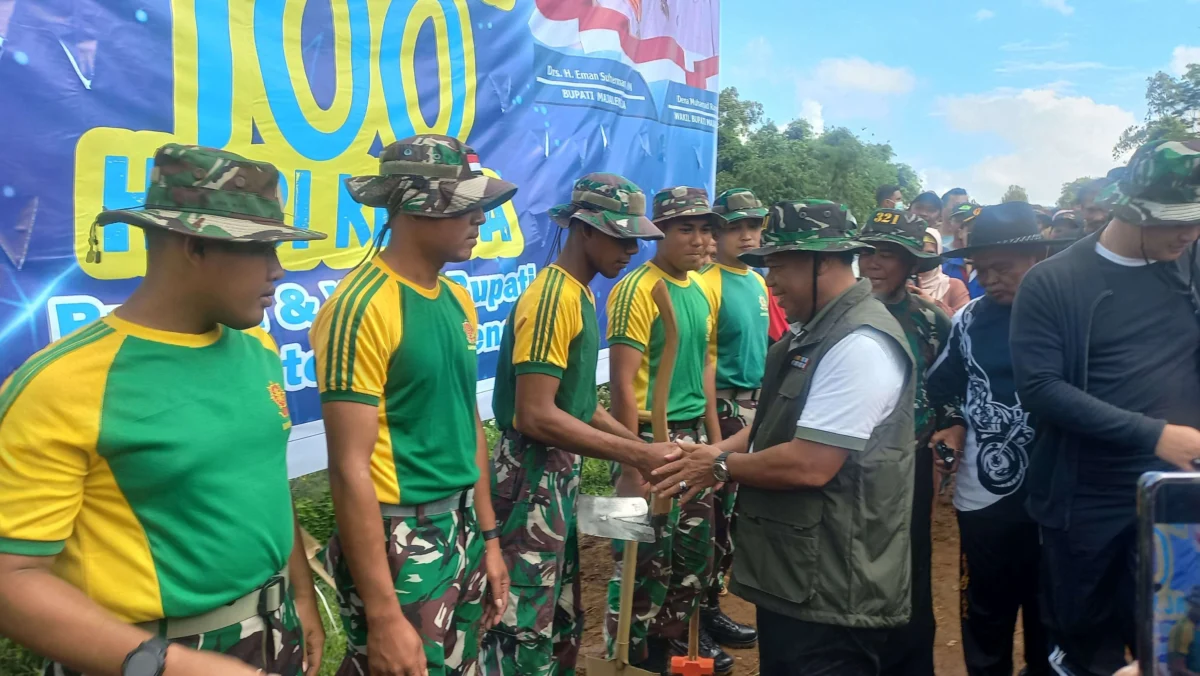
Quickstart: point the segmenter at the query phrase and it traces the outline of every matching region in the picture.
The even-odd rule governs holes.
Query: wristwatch
[[[122,665],[121,676],[162,676],[165,670],[165,663],[169,645],[166,640],[159,637],[153,637],[140,645],[128,654]]]
[[[726,460],[730,453],[728,452],[721,452],[714,461],[713,468],[713,475],[719,483],[725,483],[730,481],[730,474],[728,469]]]
[[[493,529],[483,530],[481,533],[485,541],[488,541],[499,538],[501,533],[499,528],[491,528]]]

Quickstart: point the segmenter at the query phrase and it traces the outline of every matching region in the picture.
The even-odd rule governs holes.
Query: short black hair
[[[943,200],[937,196],[937,194],[931,191],[921,192],[912,202],[912,205],[923,204],[928,206],[940,212],[943,208]]]
[[[1106,178],[1100,178],[1087,183],[1082,186],[1077,190],[1074,203],[1081,206],[1085,205],[1085,200],[1092,201],[1112,182]]]
[[[877,206],[880,206],[884,200],[890,199],[894,193],[902,189],[897,185],[890,184],[886,184],[879,187],[876,192],[875,195]]]
[[[951,189],[942,195],[941,199],[943,203],[948,201],[950,197],[960,196],[965,197],[969,197],[968,193],[965,189],[958,187]]]

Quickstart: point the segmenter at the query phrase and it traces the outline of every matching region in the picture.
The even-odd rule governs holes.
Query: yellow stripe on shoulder
[[[91,369],[102,365],[105,373],[125,336],[100,319],[51,344],[28,359],[0,388],[0,423],[16,401],[35,379],[46,379],[49,367],[72,355],[77,359],[87,360]],[[51,373],[61,374],[62,382],[48,389],[39,387],[38,391],[55,392],[58,397],[62,392],[78,392],[78,383],[73,382],[70,376],[70,370],[54,369]],[[101,364],[94,363],[97,359],[108,362]]]
[[[277,343],[268,331],[259,326],[251,328],[241,332],[256,339],[268,350],[274,353],[278,354],[279,350]]]
[[[469,321],[474,325],[478,325],[478,319],[477,312],[472,293],[470,290],[452,279],[443,275],[439,275],[440,279],[446,283],[465,312]]]

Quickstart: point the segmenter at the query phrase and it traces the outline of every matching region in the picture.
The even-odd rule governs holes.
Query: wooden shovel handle
[[[664,341],[655,377],[651,415],[651,425],[654,441],[660,443],[669,441],[668,414],[668,406],[672,377],[678,353],[679,339],[678,324],[668,289],[664,280],[659,280],[652,289],[651,296],[656,306],[663,329]],[[669,512],[671,507],[671,500],[654,497],[651,514],[663,514]]]

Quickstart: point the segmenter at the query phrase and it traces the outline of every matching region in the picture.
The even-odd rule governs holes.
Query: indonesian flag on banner
[[[716,92],[719,67],[719,0],[542,0],[535,0],[535,10],[530,17],[530,27],[534,37],[549,47],[561,50],[577,50],[588,56],[615,58],[632,66],[649,81],[673,81]]]

